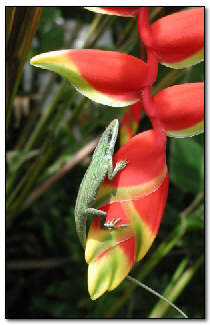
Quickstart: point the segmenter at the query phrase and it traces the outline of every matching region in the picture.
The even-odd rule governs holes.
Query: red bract
[[[156,74],[152,73],[152,75],[148,64],[137,58],[131,55],[112,51],[95,50],[87,49],[83,49],[81,50],[63,50],[50,52],[35,56],[30,60],[31,64],[42,68],[54,71],[64,76],[84,95],[97,102],[111,106],[127,106],[140,100],[140,92],[141,88],[152,84],[156,77]]]
[[[160,62],[166,65],[176,68],[180,68],[192,65],[202,60],[204,55],[203,51],[204,49],[204,8],[200,8],[185,10],[160,18],[150,26],[145,22],[148,18],[147,9],[145,7],[141,9],[138,22],[138,30],[140,36],[147,48],[151,48],[156,54]]]
[[[87,263],[89,264],[88,277],[88,282],[89,292],[92,299],[96,299],[103,294],[106,290],[110,291],[117,287],[129,272],[135,262],[142,259],[152,244],[157,233],[163,213],[166,201],[168,189],[168,175],[165,160],[165,139],[152,130],[137,135],[128,141],[113,157],[114,166],[118,161],[126,159],[128,164],[116,177],[113,181],[105,180],[99,192],[94,206],[102,210],[107,212],[107,216],[106,223],[114,219],[120,218],[117,225],[119,226],[127,223],[128,227],[122,227],[112,230],[105,230],[100,228],[100,219],[96,218],[93,222],[88,235],[85,254]]]
[[[204,126],[204,82],[199,82],[197,83],[189,83],[178,85],[172,86],[162,90],[153,97],[155,108],[159,117],[161,123],[162,129],[166,130],[167,135],[178,137],[190,136],[198,134],[203,132]]]
[[[94,12],[103,14],[114,15],[129,17],[133,17],[137,15],[140,7],[84,7],[87,9]]]

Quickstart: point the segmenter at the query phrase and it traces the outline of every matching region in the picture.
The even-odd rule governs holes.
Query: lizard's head
[[[107,132],[107,137],[108,143],[111,143],[113,141],[115,142],[117,137],[119,126],[119,121],[116,119],[114,119],[108,126],[106,130],[104,131]]]
[[[107,144],[110,151],[110,148],[113,148],[114,151],[114,146],[117,138],[119,126],[119,121],[116,119],[114,119],[108,126],[104,132],[105,141]]]
[[[114,119],[108,126],[105,130],[100,139],[97,147],[94,153],[94,156],[98,155],[98,154],[103,156],[107,154],[112,155],[114,150],[115,143],[117,138],[119,125],[119,121],[116,119]]]

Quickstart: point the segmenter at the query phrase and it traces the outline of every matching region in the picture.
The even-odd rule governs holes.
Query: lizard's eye
[[[112,134],[110,132],[108,135],[108,142],[110,143],[112,139]]]

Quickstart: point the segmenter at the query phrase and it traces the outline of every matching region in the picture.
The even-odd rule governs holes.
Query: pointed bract
[[[153,97],[154,103],[160,119],[163,128],[168,136],[178,137],[182,137],[191,136],[204,132],[204,82],[198,82],[196,83],[186,83],[179,85],[175,85],[164,89],[158,93]]]
[[[140,36],[146,46],[153,49],[161,63],[172,68],[182,68],[191,66],[203,60],[204,56],[204,7],[186,10],[185,10],[163,17],[154,22],[152,25],[142,29],[142,23],[140,18],[138,22],[139,28],[138,28]]]
[[[131,55],[112,51],[83,49],[79,50],[74,50],[63,50],[44,53],[36,56],[31,59],[30,63],[35,66],[53,71],[67,78],[72,83],[74,87],[84,95],[98,103],[115,107],[127,106],[140,100],[140,90],[153,80],[148,81],[147,77],[149,69],[147,64],[141,60]]]

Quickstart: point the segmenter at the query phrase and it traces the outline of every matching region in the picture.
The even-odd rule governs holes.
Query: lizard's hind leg
[[[107,213],[101,210],[100,210],[93,208],[88,208],[86,211],[86,215],[89,216],[96,217],[100,217],[101,219],[100,224],[100,228],[104,228],[105,218],[106,220]]]

